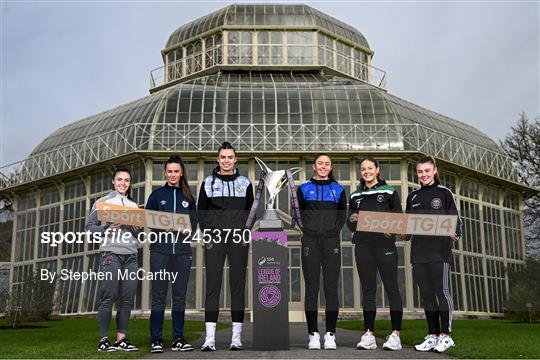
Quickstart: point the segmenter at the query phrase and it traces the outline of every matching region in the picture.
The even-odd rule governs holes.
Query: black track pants
[[[317,322],[319,289],[321,268],[322,268],[324,292],[326,301],[325,313],[326,317],[326,331],[334,333],[336,329],[337,318],[339,310],[338,289],[338,283],[340,274],[341,258],[341,254],[339,237],[333,238],[328,238],[303,236],[302,241],[302,267],[305,284],[305,310],[308,326],[308,332],[318,332]]]
[[[413,263],[413,275],[419,287],[428,325],[429,334],[435,334],[437,335],[441,333],[450,334],[451,328],[453,305],[452,295],[450,291],[450,264],[447,262],[436,262],[432,263]]]
[[[396,247],[394,243],[389,241],[384,243],[380,243],[381,240],[372,241],[364,240],[355,245],[355,254],[357,270],[361,284],[363,310],[364,318],[365,330],[374,331],[374,327],[376,311],[377,272],[379,272],[386,293],[389,301],[392,330],[401,330],[401,325],[403,313],[403,306],[398,284],[398,256]]]
[[[206,245],[204,250],[205,262],[206,286],[205,313],[205,322],[217,322],[219,313],[219,302],[221,290],[225,258],[228,257],[229,271],[229,280],[231,300],[231,316],[233,322],[243,322],[245,309],[245,294],[246,272],[249,248],[249,244],[243,243],[236,244],[232,242],[224,243],[215,243],[211,242],[210,246]]]

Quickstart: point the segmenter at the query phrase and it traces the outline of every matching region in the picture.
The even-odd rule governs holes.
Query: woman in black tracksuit
[[[350,230],[354,232],[352,241],[355,245],[355,255],[357,270],[361,283],[365,332],[357,346],[358,349],[372,350],[377,348],[374,335],[373,335],[376,313],[377,272],[379,273],[389,300],[391,321],[393,331],[383,345],[383,349],[392,350],[401,350],[400,334],[403,310],[402,301],[398,285],[398,256],[395,244],[395,237],[388,234],[369,232],[356,232],[359,211],[396,212],[401,212],[402,208],[399,196],[395,188],[380,179],[379,163],[375,158],[367,157],[360,162],[361,183],[359,189],[351,194],[349,206],[349,215],[347,223]]]
[[[335,331],[339,308],[338,295],[338,283],[341,263],[340,238],[340,232],[345,222],[346,212],[346,195],[343,186],[337,183],[332,174],[332,162],[329,156],[325,154],[320,154],[314,159],[313,166],[315,176],[298,188],[297,192],[303,225],[302,248],[302,266],[305,283],[305,312],[307,321],[309,337],[308,349],[320,349],[320,337],[317,325],[319,284],[320,274],[322,266],[326,307],[326,333],[324,337],[324,349],[336,349],[335,338]]]
[[[453,194],[450,190],[439,183],[437,166],[435,160],[431,156],[426,156],[418,161],[416,166],[417,174],[421,184],[420,188],[409,193],[406,204],[406,212],[411,213],[458,215],[457,229],[452,237],[417,235],[412,236],[411,253],[411,260],[413,267],[413,274],[420,290],[428,326],[428,334],[421,344],[415,345],[415,349],[419,351],[429,351],[444,352],[455,344],[450,336],[453,306],[452,297],[450,290],[450,263],[452,259],[452,252],[453,242],[459,240],[461,233],[461,223]]]
[[[201,350],[206,351],[215,351],[215,333],[219,312],[219,303],[225,258],[228,257],[231,298],[232,333],[230,350],[242,350],[241,334],[245,308],[245,283],[249,246],[249,239],[243,238],[247,219],[254,200],[252,185],[247,177],[240,175],[234,166],[237,160],[235,151],[230,143],[224,142],[218,151],[218,165],[214,170],[212,175],[205,178],[200,190],[198,204],[200,227],[203,233],[206,281],[205,319],[206,331],[206,338]]]

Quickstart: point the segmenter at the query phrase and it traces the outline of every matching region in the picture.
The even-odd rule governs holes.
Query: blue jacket
[[[157,189],[152,192],[149,197],[145,209],[185,214],[189,214],[192,230],[192,234],[196,231],[197,227],[196,206],[193,195],[190,202],[185,201],[181,188],[177,187],[170,187],[167,182],[163,187]],[[191,247],[189,243],[184,243],[185,236],[180,233],[176,241],[177,232],[173,232],[173,236],[174,240],[164,240],[165,238],[162,234],[162,240],[152,243],[150,247],[151,251],[155,251],[166,254],[180,254],[191,253]],[[151,229],[158,237],[160,233],[164,233],[167,231],[156,229]]]
[[[343,186],[336,182],[331,180],[317,180],[313,178],[298,187],[297,193],[303,226],[302,230],[304,234],[309,236],[332,237],[338,237],[346,219],[347,203],[345,190]]]

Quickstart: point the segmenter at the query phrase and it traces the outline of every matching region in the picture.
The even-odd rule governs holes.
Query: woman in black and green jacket
[[[370,232],[356,232],[359,211],[396,212],[401,212],[402,209],[399,196],[395,188],[380,179],[380,172],[378,160],[367,156],[360,162],[361,184],[359,189],[351,194],[349,206],[349,215],[347,223],[350,230],[354,232],[352,241],[355,245],[355,254],[357,269],[361,283],[365,332],[357,346],[358,349],[372,350],[377,348],[373,333],[376,314],[377,272],[379,273],[389,300],[392,331],[387,340],[383,345],[383,349],[394,350],[401,350],[400,335],[403,307],[398,284],[398,256],[393,235]]]

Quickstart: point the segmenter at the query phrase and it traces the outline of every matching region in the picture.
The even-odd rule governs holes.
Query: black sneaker
[[[153,342],[152,341],[151,348],[151,353],[163,353],[164,350],[162,340],[157,340]]]
[[[137,347],[130,343],[128,339],[126,338],[116,342],[114,345],[114,347],[118,350],[126,351],[130,352],[133,351],[137,351],[139,350]]]
[[[116,350],[116,348],[112,346],[110,342],[107,338],[104,338],[100,340],[98,347],[98,351],[103,352],[115,352]]]
[[[194,347],[186,342],[184,338],[182,337],[172,342],[172,351],[193,351],[194,349]]]

